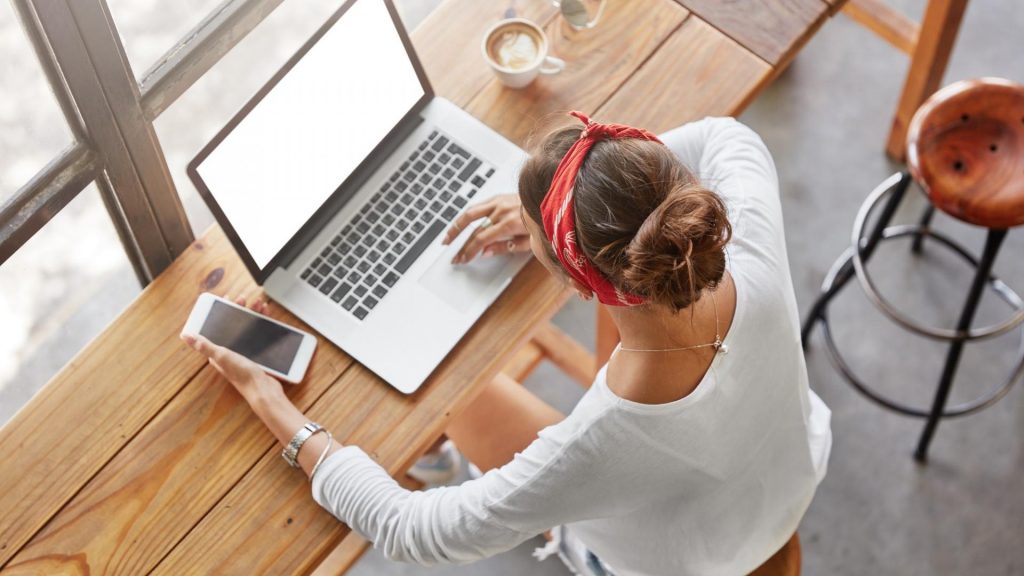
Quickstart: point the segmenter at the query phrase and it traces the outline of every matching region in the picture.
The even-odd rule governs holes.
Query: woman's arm
[[[207,358],[210,364],[229,380],[250,406],[254,412],[283,446],[287,445],[298,430],[310,420],[295,407],[284,393],[281,383],[264,372],[260,366],[248,359],[228,349],[214,344],[204,337],[196,335],[182,335],[183,340]],[[312,470],[327,444],[327,434],[317,433],[309,438],[301,447],[297,461],[308,477],[312,474]],[[266,304],[258,302],[251,307],[258,313],[266,313]],[[338,443],[332,442],[328,455],[341,448]],[[239,299],[238,303],[244,307],[246,301]]]
[[[763,141],[753,130],[731,117],[709,117],[685,124],[658,136],[700,180],[704,185],[717,190],[718,185],[728,180],[749,179],[755,181],[757,189],[770,188],[777,194],[777,175],[773,160]]]
[[[411,492],[398,485],[385,470],[357,447],[332,443],[328,457],[312,479],[313,498],[337,518],[368,538],[390,559],[429,565],[439,563],[465,563],[502,552],[556,525],[600,514],[594,509],[610,501],[607,493],[594,493],[608,488],[598,481],[580,484],[578,478],[599,478],[600,450],[569,448],[578,443],[590,423],[571,417],[541,431],[538,438],[510,463],[463,485]],[[280,383],[264,373],[258,365],[235,353],[194,335],[183,338],[229,380],[283,446],[308,420],[287,398]],[[327,443],[326,435],[321,432],[309,438],[298,454],[299,463],[308,476]]]
[[[700,180],[702,184],[718,193],[726,204],[733,229],[733,239],[728,250],[733,257],[742,251],[754,255],[760,264],[768,264],[789,275],[788,261],[785,252],[783,217],[777,172],[771,155],[763,141],[753,130],[732,118],[710,117],[675,128],[659,137]]]
[[[266,379],[273,382],[263,382],[265,391],[247,400],[254,412],[283,446],[287,445],[298,430],[310,420],[299,410],[292,403],[283,392],[281,384],[269,376],[262,374]],[[328,436],[324,433],[317,433],[309,438],[302,446],[298,454],[297,461],[307,477],[311,476],[314,467],[328,442]],[[329,456],[341,448],[340,444],[332,440],[327,456]]]

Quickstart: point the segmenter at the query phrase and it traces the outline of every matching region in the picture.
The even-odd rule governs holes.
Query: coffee
[[[494,23],[485,33],[481,43],[481,49],[483,56],[501,83],[508,87],[517,89],[527,87],[539,74],[550,75],[562,72],[566,65],[564,61],[548,54],[549,43],[543,29],[531,21],[521,18],[511,18]]]
[[[488,55],[497,65],[515,70],[528,68],[536,63],[542,52],[542,39],[534,28],[517,22],[513,22],[494,31],[490,36],[487,48]]]

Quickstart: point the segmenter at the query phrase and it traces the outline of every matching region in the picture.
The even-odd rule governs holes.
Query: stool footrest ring
[[[908,416],[928,418],[932,410],[910,406],[887,398],[862,381],[842,356],[834,340],[826,308],[822,309],[818,319],[822,325],[826,349],[833,363],[844,377],[863,395],[883,407]],[[1024,330],[1022,330],[1022,341],[1019,355],[1021,359],[1014,368],[1010,376],[1005,382],[988,393],[974,400],[946,408],[940,415],[945,418],[963,416],[986,408],[1001,399],[1024,374]],[[1002,334],[1019,325],[1020,321],[999,332],[979,335],[961,334],[954,330],[949,330],[949,335],[936,335],[920,329],[916,322],[911,329],[907,319],[897,319],[897,323],[919,334],[943,340],[974,340]],[[1007,285],[993,275],[989,277],[988,286],[994,290],[1001,299],[1018,312],[1015,318],[1022,316],[1021,312],[1024,308],[1024,301]],[[855,251],[851,246],[833,264],[821,288],[822,295],[828,292],[843,268],[854,263]],[[947,236],[932,230],[928,230],[929,240],[934,240],[952,250],[973,265],[977,266],[978,262],[967,250]],[[922,228],[916,225],[887,226],[879,240],[884,241],[920,234]]]
[[[1014,294],[1015,302],[1010,304],[1017,310],[1015,315],[998,324],[969,330],[965,333],[952,329],[930,327],[921,325],[905,315],[883,297],[868,273],[860,249],[850,252],[855,275],[868,298],[875,306],[895,322],[909,330],[928,337],[945,340],[975,340],[994,337],[1007,333],[1024,321],[1024,308],[1019,297]],[[893,182],[895,175],[875,188],[862,205],[855,220],[851,236],[851,246],[863,247],[866,240],[863,233],[865,226],[875,207],[883,198],[895,190]],[[928,226],[905,225],[887,228],[882,239],[915,234],[926,234],[928,238],[938,240],[958,253],[977,268],[978,260],[957,243]],[[992,276],[990,280],[998,282],[1004,287],[1006,293],[1013,293],[1007,286]]]

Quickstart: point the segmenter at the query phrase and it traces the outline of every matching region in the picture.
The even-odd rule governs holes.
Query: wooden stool
[[[1008,228],[1024,224],[1024,86],[1000,79],[989,78],[955,83],[935,93],[916,112],[910,124],[907,145],[910,173],[926,192],[930,202],[918,225],[887,226],[912,179],[909,173],[896,173],[873,191],[861,207],[854,224],[850,248],[834,263],[803,327],[802,335],[805,348],[814,323],[821,321],[830,358],[847,380],[868,398],[885,407],[904,414],[928,419],[914,455],[918,461],[925,462],[929,443],[941,418],[968,414],[983,409],[1003,397],[1024,372],[1024,356],[1020,359],[1007,381],[976,400],[947,408],[946,403],[965,342],[1006,334],[1024,321],[1024,301],[990,272]],[[911,407],[885,398],[859,379],[839,353],[831,334],[826,311],[828,302],[855,276],[869,298],[883,313],[902,327],[924,336],[951,342],[935,396],[930,409]],[[919,253],[926,238],[948,248],[976,267],[975,276],[955,329],[923,326],[899,311],[880,294],[864,265],[880,241],[913,236],[913,252]],[[982,256],[978,259],[946,235],[929,228],[935,207],[962,221],[989,229]],[[985,285],[989,286],[1016,312],[1012,317],[993,326],[970,328]],[[875,207],[888,198],[871,232],[865,236],[864,229]]]

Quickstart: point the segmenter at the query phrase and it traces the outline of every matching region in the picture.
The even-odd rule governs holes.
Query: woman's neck
[[[662,404],[680,399],[690,394],[700,383],[715,357],[715,349],[704,345],[713,343],[718,336],[724,339],[731,325],[736,304],[736,293],[731,276],[727,275],[713,293],[706,291],[697,302],[676,314],[647,307],[607,307],[619,331],[622,348],[609,362],[606,377],[608,387],[621,398],[644,404]],[[692,347],[701,346],[687,350],[666,350]]]
[[[716,336],[715,315],[718,314],[718,335],[723,337],[734,307],[729,305],[733,298],[726,298],[723,306],[721,294],[733,295],[732,278],[727,272],[713,292],[706,290],[696,302],[674,314],[663,309],[644,306],[636,307],[608,307],[608,311],[617,327],[622,347],[627,349],[660,350],[712,343]]]

